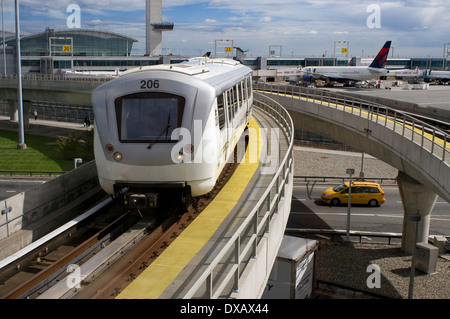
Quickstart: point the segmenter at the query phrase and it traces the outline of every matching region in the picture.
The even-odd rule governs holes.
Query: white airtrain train
[[[150,66],[127,71],[117,78],[98,87],[93,93],[92,97],[95,119],[94,151],[100,185],[109,194],[123,197],[125,207],[132,209],[146,210],[174,202],[175,195],[179,196],[177,201],[184,202],[191,197],[199,196],[210,192],[244,131],[252,114],[253,95],[252,90],[252,70],[236,61],[228,59],[195,58],[179,64]]]

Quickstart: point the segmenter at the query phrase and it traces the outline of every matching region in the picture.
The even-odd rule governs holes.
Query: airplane
[[[428,71],[424,79],[424,81],[428,83],[431,82],[436,81],[440,83],[445,83],[450,81],[450,71],[437,71],[432,70]]]
[[[387,59],[392,41],[387,41],[381,49],[378,54],[370,65],[371,66],[344,66],[304,67],[302,70],[304,75],[302,80],[308,82],[314,79],[326,80],[328,84],[332,81],[343,83],[366,81],[378,79],[381,76],[387,75],[390,71],[385,69]]]

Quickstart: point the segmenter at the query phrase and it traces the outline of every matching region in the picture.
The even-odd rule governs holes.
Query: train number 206
[[[140,81],[141,85],[140,89],[158,89],[160,85],[159,80],[142,80]]]

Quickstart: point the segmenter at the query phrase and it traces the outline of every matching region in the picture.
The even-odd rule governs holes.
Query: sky
[[[284,57],[316,57],[321,56],[332,57],[336,47],[336,57],[342,56],[340,48],[348,45],[348,56],[374,57],[387,40],[392,40],[391,57],[443,57],[445,44],[450,42],[450,0],[430,0],[426,1],[408,0],[399,1],[349,0],[332,1],[328,0],[281,0],[277,1],[259,0],[163,0],[163,21],[172,22],[176,25],[173,31],[163,33],[163,53],[192,56],[210,51],[214,53],[216,40],[233,40],[234,46],[246,51],[247,57],[269,56],[269,47]],[[134,38],[140,42],[134,44],[132,55],[143,55],[145,51],[145,0],[19,0],[20,22],[21,31],[25,33],[34,33],[43,32],[46,27],[62,30],[70,28],[66,20],[75,12],[67,9],[72,3],[80,7],[80,28],[114,32]],[[5,30],[14,31],[14,0],[4,0]]]

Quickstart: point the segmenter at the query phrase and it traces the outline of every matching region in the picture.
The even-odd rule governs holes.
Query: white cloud
[[[94,19],[96,20],[92,20],[87,23],[88,25],[93,26],[98,26],[103,24],[103,21],[99,19]]]
[[[377,52],[382,44],[387,40],[392,40],[396,55],[414,55],[416,51],[422,54],[428,50],[430,56],[442,55],[442,44],[449,41],[448,34],[450,27],[450,0],[430,0],[426,2],[417,0],[390,0],[384,1],[362,0],[343,0],[339,1],[325,0],[244,0],[163,0],[163,13],[167,19],[175,23],[174,31],[164,33],[163,40],[166,47],[182,47],[183,42],[202,49],[215,39],[225,36],[236,39],[237,45],[250,50],[250,54],[266,54],[269,43],[279,43],[283,45],[283,52],[293,52],[297,55],[319,53],[332,50],[334,41],[341,40],[343,35],[350,43],[350,48],[356,52]],[[105,30],[126,34],[144,42],[145,0],[77,0],[76,3],[81,7],[82,26],[107,28]],[[24,31],[33,32],[43,31],[45,27],[64,28],[68,14],[65,9],[74,0],[20,0]],[[375,2],[381,9],[381,29],[368,29],[366,22],[368,16],[367,7]],[[179,12],[193,6],[203,11],[194,12],[195,18],[178,21],[176,17],[184,17]],[[13,12],[11,6],[12,1],[6,1],[6,12]],[[15,25],[8,23],[7,28]],[[146,44],[140,43],[134,45],[141,46]]]

